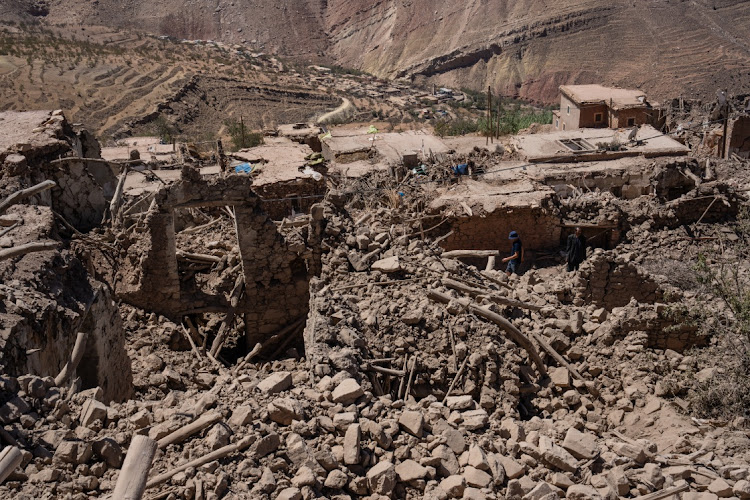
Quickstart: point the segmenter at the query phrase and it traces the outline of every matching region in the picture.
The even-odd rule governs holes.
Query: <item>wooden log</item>
[[[55,182],[51,180],[46,180],[31,187],[14,192],[4,199],[0,204],[0,214],[3,214],[11,206],[25,199],[56,186]]]
[[[496,256],[489,256],[488,259],[485,269],[485,271],[491,271],[495,269],[496,261]]]
[[[304,319],[300,321],[301,324],[291,331],[276,349],[270,356],[271,359],[275,359],[278,358],[295,338],[300,337],[303,332],[304,328]]]
[[[0,261],[30,253],[54,249],[58,247],[59,242],[55,241],[47,241],[43,242],[33,242],[2,250],[0,250]]]
[[[218,223],[222,218],[217,218],[205,224],[188,228],[182,230],[179,234],[190,234],[202,231],[202,230],[207,229]]]
[[[79,331],[77,335],[75,343],[69,359],[55,379],[55,385],[61,388],[68,379],[72,373],[74,373],[83,356],[85,349],[87,334],[85,331]]]
[[[208,254],[202,254],[186,252],[181,250],[177,250],[176,255],[178,259],[195,261],[200,262],[218,263],[221,262],[221,257],[216,256]]]
[[[127,453],[112,496],[112,500],[140,500],[147,487],[147,478],[157,447],[157,443],[146,436],[136,435],[132,440]]]
[[[223,418],[220,412],[210,412],[201,416],[192,422],[176,430],[157,441],[158,449],[163,449],[168,445],[182,442],[191,436],[214,424]]]
[[[522,333],[509,321],[505,318],[487,308],[468,301],[466,303],[469,310],[479,316],[498,325],[511,339],[527,351],[531,360],[535,365],[539,374],[543,377],[547,377],[547,371],[538,352],[529,338]],[[431,289],[428,293],[428,297],[432,300],[443,303],[448,303],[452,300],[451,296]]]
[[[241,451],[248,447],[256,440],[256,436],[248,436],[236,443],[228,445],[217,450],[202,457],[197,458],[182,465],[171,469],[164,473],[159,475],[148,481],[146,488],[151,488],[165,482],[178,473],[192,467],[198,467],[206,463],[221,459],[230,455],[238,451]]]
[[[405,388],[406,376],[407,372],[408,360],[408,356],[405,356],[403,369],[402,372],[404,374],[401,378],[401,379],[398,390],[397,399],[401,399],[402,398],[402,394]]]
[[[124,186],[129,169],[129,167],[126,163],[122,168],[122,171],[118,179],[118,182],[112,199],[110,203],[110,216],[113,221],[118,219],[123,194],[124,190]]]
[[[262,351],[263,345],[257,342],[253,349],[237,364],[233,370],[233,373],[236,375],[239,371],[246,364],[254,357],[258,355]]]
[[[404,394],[404,399],[406,399],[410,394],[414,377],[415,375],[415,371],[417,363],[417,358],[414,354],[411,359],[411,366],[407,384],[405,393]]]
[[[645,495],[637,497],[635,500],[658,500],[672,496],[689,490],[690,488],[689,483],[684,483],[684,484],[670,488],[665,489]]]
[[[578,380],[583,381],[584,379],[582,375],[577,371],[577,369],[564,359],[562,355],[561,355],[537,334],[531,333],[532,336],[536,341],[552,358],[556,360],[558,364],[568,369],[572,376]]]
[[[244,292],[244,273],[241,273],[237,278],[233,289],[230,295],[230,307],[228,311],[217,335],[212,344],[209,354],[214,357],[216,357],[222,346],[230,328],[234,322],[236,310],[240,299]]]
[[[459,203],[469,217],[471,217],[473,216],[473,212],[471,209],[466,203],[462,201],[462,202]]]
[[[4,236],[5,235],[13,230],[20,225],[20,222],[15,222],[14,224],[9,227],[6,228],[1,231],[0,232],[0,237]]]
[[[454,388],[457,382],[464,370],[467,364],[469,359],[468,352],[462,363],[454,378],[451,383],[444,397],[442,402],[445,403],[451,392]]]
[[[473,287],[452,279],[445,278],[441,280],[444,286],[466,293],[472,296],[482,295],[486,296],[491,300],[499,304],[526,309],[538,311],[541,307],[494,294],[492,290]]]
[[[0,453],[0,484],[23,462],[23,455],[20,449],[15,446],[6,446]]]
[[[378,366],[370,364],[361,365],[361,369],[365,371],[372,371],[388,375],[399,377],[403,377],[406,375],[406,371],[397,370]]]
[[[485,258],[493,256],[499,256],[499,250],[454,250],[441,253],[441,258]]]
[[[191,346],[191,348],[198,358],[201,361],[202,357],[199,350],[198,349],[196,344],[193,339],[191,334],[188,330],[184,325],[182,325],[182,329],[183,333],[189,342]]]

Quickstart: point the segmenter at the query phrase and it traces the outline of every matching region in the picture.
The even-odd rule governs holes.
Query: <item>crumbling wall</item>
[[[30,136],[0,152],[0,191],[12,192],[48,180],[56,181],[57,186],[29,201],[51,206],[79,230],[87,231],[97,226],[101,221],[114,192],[116,179],[106,162],[73,160],[68,158],[80,158],[82,154],[98,154],[99,150],[95,140],[87,134],[74,132],[60,111],[48,112],[3,113],[5,118],[21,125],[38,124]]]
[[[75,376],[81,377],[84,387],[101,387],[106,400],[123,400],[132,394],[132,378],[129,358],[124,348],[125,337],[116,303],[112,299],[112,294],[104,285],[91,279],[81,261],[69,251],[53,250],[34,253],[0,263],[0,360],[0,368],[4,373],[16,376],[29,373],[41,376],[56,376],[68,360],[79,331],[87,332],[86,354]],[[24,220],[25,232],[13,233],[14,244],[57,238],[54,217],[48,207],[18,205],[11,208],[9,215]],[[84,322],[81,317],[97,288],[101,289]]]
[[[261,205],[264,212],[271,218],[275,220],[280,220],[293,214],[308,213],[313,205],[320,202],[328,189],[324,180],[317,181],[312,178],[299,178],[292,181],[269,183],[252,187],[253,191],[261,198]]]
[[[633,298],[641,303],[653,303],[663,299],[663,293],[657,283],[651,278],[638,266],[630,261],[630,254],[616,255],[612,252],[606,252],[600,249],[596,249],[593,254],[581,264],[579,272],[573,282],[574,304],[590,304],[610,310],[627,305]]]
[[[736,119],[730,121],[727,132],[729,139],[727,147],[728,149],[727,153],[730,155],[735,154],[742,158],[750,158],[750,116],[741,116]]]
[[[248,340],[250,345],[282,327],[301,318],[307,313],[310,270],[316,268],[312,261],[317,254],[300,242],[288,242],[262,208],[261,200],[252,190],[252,179],[246,176],[219,177],[205,180],[187,171],[181,180],[160,190],[155,197],[155,206],[144,220],[129,231],[123,231],[120,245],[123,249],[116,285],[118,296],[130,304],[174,318],[194,310],[226,311],[229,305],[224,293],[208,294],[193,289],[181,282],[177,264],[174,222],[174,210],[179,208],[233,206],[236,219],[236,234],[239,259],[237,270],[244,275],[244,293],[235,312],[244,316]]]
[[[557,247],[560,242],[561,231],[559,215],[547,208],[535,207],[515,207],[511,209],[497,209],[493,212],[482,216],[477,215],[470,217],[458,217],[453,220],[450,227],[453,233],[441,243],[445,250],[468,249],[480,249],[499,250],[503,255],[510,251],[509,233],[514,230],[518,232],[523,242],[525,251],[531,251]]]

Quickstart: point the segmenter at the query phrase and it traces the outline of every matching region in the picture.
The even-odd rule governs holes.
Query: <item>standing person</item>
[[[586,258],[586,237],[583,235],[580,227],[576,227],[574,234],[569,235],[567,241],[566,253],[567,255],[567,269],[569,273],[578,270],[580,263]]]
[[[513,273],[518,274],[522,259],[522,252],[523,252],[521,239],[516,231],[511,231],[509,235],[509,239],[512,243],[511,250],[511,255],[503,259],[502,262],[507,262],[506,274],[509,278]]]

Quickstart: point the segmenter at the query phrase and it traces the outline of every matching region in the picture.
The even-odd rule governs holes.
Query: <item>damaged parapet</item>
[[[29,112],[0,112],[0,125],[4,133],[0,140],[0,191],[13,191],[47,180],[54,180],[56,185],[53,189],[38,196],[38,203],[51,206],[79,230],[86,231],[96,227],[101,221],[114,191],[116,179],[108,162],[100,159],[99,145],[87,131],[75,132],[60,111],[33,111]]]
[[[320,251],[315,249],[319,245],[285,239],[274,222],[261,210],[261,199],[252,192],[252,178],[240,175],[203,179],[198,175],[184,175],[181,180],[163,188],[157,193],[150,209],[122,241],[121,265],[116,280],[117,295],[123,300],[136,306],[174,318],[197,312],[222,312],[228,310],[229,305],[223,293],[212,294],[194,290],[181,281],[178,269],[174,221],[175,210],[200,207],[232,207],[235,220],[235,234],[227,234],[226,238],[237,244],[240,258],[233,273],[244,278],[244,293],[234,312],[244,315],[249,345],[280,328],[305,316],[307,312],[309,277],[319,271]],[[321,223],[322,213],[314,209],[307,232],[311,240],[322,233],[315,227]]]

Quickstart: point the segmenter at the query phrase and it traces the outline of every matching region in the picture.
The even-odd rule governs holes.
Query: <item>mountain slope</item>
[[[439,0],[167,0],[157,2],[142,0],[98,0],[90,3],[71,0],[0,0],[0,19],[23,16],[54,23],[101,24],[187,38],[215,39],[297,57],[305,61],[325,61],[364,70],[383,77],[404,77],[443,85],[484,89],[489,85],[506,95],[553,102],[559,84],[596,82],[642,88],[657,98],[684,96],[712,98],[717,88],[729,88],[731,93],[750,93],[750,2],[739,0],[632,0],[628,2],[609,2],[602,0],[466,0],[462,2]]]

